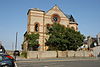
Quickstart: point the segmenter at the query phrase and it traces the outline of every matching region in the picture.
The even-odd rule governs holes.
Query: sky
[[[91,36],[95,37],[100,31],[100,4],[100,0],[0,0],[0,40],[5,48],[5,49],[10,50],[14,50],[16,38],[16,32],[18,32],[17,41],[18,39],[17,44],[17,49],[21,50],[21,45],[23,42],[23,38],[24,38],[23,36],[27,29],[27,13],[30,8],[38,8],[42,10],[47,11],[52,8],[55,4],[59,6],[58,7],[66,14],[70,14],[68,15],[72,14],[75,19],[78,23],[79,24],[78,27],[80,32],[86,36]]]

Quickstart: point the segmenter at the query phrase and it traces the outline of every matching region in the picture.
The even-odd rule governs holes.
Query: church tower
[[[28,14],[27,12],[28,18],[27,32],[28,34],[35,33],[39,33],[39,41],[38,39],[39,43],[39,51],[43,51],[44,49],[44,20],[45,12],[37,8],[32,8],[34,9],[29,9]]]

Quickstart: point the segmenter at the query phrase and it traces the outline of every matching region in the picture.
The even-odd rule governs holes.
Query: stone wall
[[[59,52],[53,51],[28,51],[27,54],[27,58],[38,58],[36,59],[41,58],[52,58],[61,57],[59,58],[63,57],[61,58],[70,57],[92,57],[91,54],[93,52],[87,51],[57,51]]]
[[[27,54],[27,58],[38,58],[38,51],[28,51]]]
[[[10,50],[6,50],[7,54],[12,55],[13,55],[14,51]]]
[[[56,58],[56,51],[28,51],[27,54],[27,58],[38,58],[36,59],[41,58]]]
[[[58,57],[68,57],[68,52],[66,51],[58,51]],[[57,55],[57,52],[56,53]]]
[[[94,47],[93,50],[93,55],[96,57],[100,57],[100,46],[96,46],[98,47]]]
[[[75,57],[75,51],[68,51],[68,57]]]

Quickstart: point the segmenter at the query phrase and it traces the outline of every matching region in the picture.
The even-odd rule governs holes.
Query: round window
[[[53,14],[51,19],[53,23],[54,22],[60,22],[60,18],[59,15],[55,14]]]

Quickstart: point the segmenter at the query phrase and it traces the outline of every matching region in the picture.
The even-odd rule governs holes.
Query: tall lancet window
[[[35,24],[35,32],[38,32],[39,30],[39,24]]]

